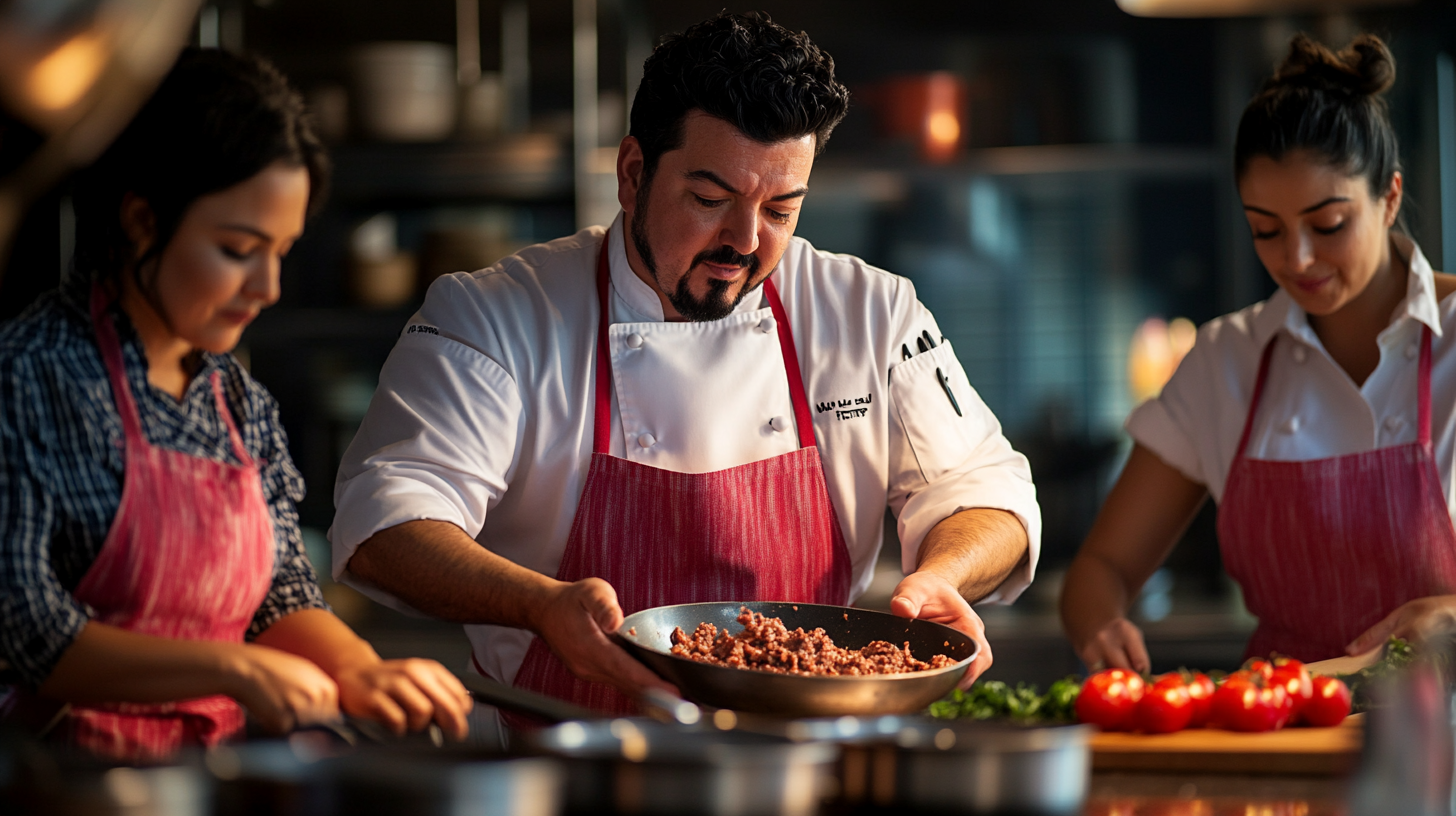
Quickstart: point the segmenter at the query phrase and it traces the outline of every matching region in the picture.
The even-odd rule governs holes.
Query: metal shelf
[[[256,350],[271,349],[281,346],[304,346],[321,343],[360,343],[395,339],[417,307],[417,302],[404,307],[386,310],[371,310],[358,307],[314,308],[283,308],[262,312],[245,333],[243,343]]]
[[[335,170],[331,193],[332,204],[347,204],[412,201],[434,203],[449,201],[488,199],[521,202],[569,202],[574,194],[570,153],[563,139],[548,133],[526,133],[477,142],[450,142],[415,144],[371,143],[339,146],[333,152]]]

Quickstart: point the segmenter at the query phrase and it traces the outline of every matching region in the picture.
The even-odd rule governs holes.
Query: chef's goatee
[[[643,262],[676,311],[688,321],[705,322],[718,320],[730,315],[746,295],[760,285],[763,280],[756,280],[761,264],[756,256],[739,254],[729,246],[724,245],[715,250],[699,253],[671,290],[663,284],[646,232],[647,211],[645,193],[638,196],[638,205],[631,224],[631,239]],[[705,262],[728,266],[741,266],[748,270],[746,282],[735,296],[728,294],[734,282],[713,278],[708,279],[708,292],[702,299],[694,296],[689,287],[689,274],[692,269]]]

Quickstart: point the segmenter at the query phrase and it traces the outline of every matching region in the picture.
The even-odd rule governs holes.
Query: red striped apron
[[[596,361],[594,447],[586,482],[556,578],[568,582],[596,576],[613,585],[625,614],[653,607],[695,602],[767,600],[847,604],[850,581],[850,558],[825,482],[789,321],[771,277],[763,286],[779,332],[780,347],[792,400],[800,448],[791,453],[711,473],[691,474],[655,468],[610,455],[611,421],[611,367],[608,340],[609,268],[605,241],[598,261],[599,326]],[[533,639],[514,684],[610,714],[633,713],[637,706],[611,686],[579,680],[538,637]]]
[[[139,633],[178,640],[242,642],[253,617],[271,587],[274,560],[274,534],[258,468],[247,453],[225,401],[218,372],[212,373],[211,386],[218,413],[225,424],[240,466],[154,447],[145,438],[137,406],[126,377],[120,343],[100,287],[95,287],[90,301],[93,323],[125,434],[124,484],[120,504],[99,555],[76,588],[73,596],[95,609],[94,621]],[[242,730],[245,718],[242,708],[229,697],[220,695],[162,704],[75,705],[58,724],[56,735],[93,752],[118,760],[143,761],[164,758],[186,744],[214,745]]]
[[[1432,451],[1430,402],[1431,330],[1427,326],[1418,358],[1418,442],[1354,454],[1307,461],[1252,460],[1245,455],[1278,334],[1265,347],[1244,428],[1218,511],[1217,526],[1225,568],[1241,586],[1248,609],[1260,619],[1245,656],[1264,656],[1274,652],[1311,662],[1345,654],[1345,646],[1400,605],[1418,598],[1456,591],[1456,538]]]

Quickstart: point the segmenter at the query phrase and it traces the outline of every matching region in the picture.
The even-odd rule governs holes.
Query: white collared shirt
[[[598,315],[596,267],[601,241],[608,237],[611,286],[609,341],[613,371],[611,454],[660,468],[700,474],[792,452],[799,446],[777,332],[761,290],[750,293],[726,319],[704,323],[664,322],[660,299],[628,266],[620,216],[608,232],[599,227],[522,251],[485,270],[438,279],[392,351],[363,425],[344,456],[335,490],[336,516],[330,534],[335,575],[387,603],[400,604],[342,571],[357,546],[377,531],[416,519],[454,522],[490,550],[543,574],[556,575],[582,489],[592,448],[594,376]],[[1009,510],[1024,522],[1031,542],[1030,565],[1017,570],[990,599],[1009,603],[1030,583],[1039,553],[1040,518],[1027,460],[1012,449],[908,281],[847,256],[821,252],[796,237],[773,275],[794,335],[830,496],[851,554],[851,598],[867,589],[882,540],[882,520],[887,505],[896,512],[906,571],[914,570],[920,543],[935,523],[974,506]],[[476,657],[491,676],[511,682],[530,640],[524,629],[468,625]],[[901,346],[914,350],[923,331],[940,345],[904,361]],[[936,375],[944,374],[964,416],[957,416]]]
[[[1131,413],[1125,427],[1133,438],[1190,479],[1207,487],[1215,500],[1220,501],[1247,414],[1263,348],[1272,336],[1280,334],[1245,455],[1258,459],[1300,461],[1352,454],[1417,441],[1419,345],[1425,325],[1432,329],[1432,441],[1448,508],[1456,508],[1453,489],[1453,444],[1456,440],[1456,345],[1446,340],[1456,321],[1456,297],[1437,304],[1432,267],[1412,240],[1396,235],[1397,249],[1410,260],[1407,294],[1378,338],[1380,362],[1361,387],[1327,353],[1308,321],[1307,314],[1281,289],[1266,301],[1213,320],[1201,327],[1195,344],[1159,397],[1145,402]]]

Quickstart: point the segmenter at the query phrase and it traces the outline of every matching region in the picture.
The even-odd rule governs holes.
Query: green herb
[[[1063,721],[1072,722],[1076,720],[1075,711],[1075,702],[1081,691],[1081,682],[1074,676],[1069,676],[1051,684],[1048,690],[1044,707],[1044,712],[1048,718]]]
[[[1416,660],[1417,656],[1415,648],[1402,638],[1392,637],[1387,642],[1381,659],[1374,664],[1351,674],[1336,676],[1350,688],[1353,699],[1353,711],[1358,712],[1368,710],[1371,705],[1371,694],[1380,679],[1396,673]]]
[[[943,719],[956,719],[965,718],[978,720],[1007,718],[1021,722],[1075,722],[1073,708],[1082,685],[1073,675],[1053,683],[1044,696],[1036,686],[1020,683],[1013,687],[1001,681],[987,681],[976,683],[968,691],[955,690],[947,697],[930,705],[929,712],[931,716]]]

